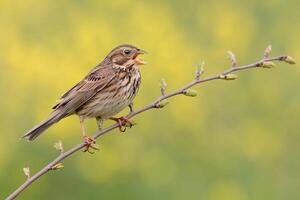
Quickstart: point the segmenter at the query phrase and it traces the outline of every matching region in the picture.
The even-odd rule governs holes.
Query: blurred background
[[[264,49],[270,44],[274,45],[272,55],[287,53],[300,61],[300,49],[299,0],[240,1],[236,0],[218,1],[191,0],[181,1],[168,0],[164,1],[74,1],[28,0],[15,2],[0,0],[0,89],[2,93],[0,103],[1,116],[0,163],[0,198],[2,199],[26,180],[21,168],[30,167],[32,174],[58,155],[53,147],[54,143],[61,139],[66,149],[82,141],[78,118],[74,116],[67,118],[51,128],[31,144],[20,138],[25,132],[46,117],[59,96],[79,81],[116,46],[123,43],[133,44],[149,52],[144,58],[148,63],[142,70],[142,86],[135,102],[136,109],[159,97],[159,79],[165,78],[168,85],[167,91],[172,91],[193,80],[196,63],[206,60],[206,77],[230,67],[225,51],[230,50],[236,53],[239,64],[248,64],[260,59]],[[159,199],[179,200],[184,199],[233,200],[300,199],[300,173],[299,94],[300,74],[299,67],[279,62],[274,69],[255,69],[238,73],[239,79],[235,81],[214,81],[195,87],[199,94],[196,98],[180,96],[170,100],[170,104],[161,110],[153,110],[137,116],[134,120],[138,125],[122,134],[115,130],[98,140],[101,150],[92,155],[79,152],[63,162],[65,169],[48,173],[20,195],[19,199]],[[90,134],[97,132],[96,120],[92,119],[85,122]]]

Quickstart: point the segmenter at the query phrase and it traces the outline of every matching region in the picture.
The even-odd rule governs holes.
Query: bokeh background
[[[273,55],[287,53],[296,58],[300,58],[300,6],[298,0],[239,1],[235,0],[220,1],[214,0],[157,1],[68,1],[34,0],[16,1],[0,0],[0,88],[1,92],[0,109],[1,138],[0,143],[0,199],[4,198],[26,179],[21,168],[29,166],[33,174],[58,154],[52,144],[61,139],[66,149],[81,141],[78,118],[74,116],[60,122],[31,144],[20,138],[25,132],[48,115],[59,96],[75,84],[115,46],[124,43],[134,44],[150,52],[144,58],[149,64],[142,68],[143,80],[140,92],[135,101],[135,107],[141,107],[159,96],[159,80],[164,77],[168,84],[167,90],[171,91],[184,85],[193,78],[196,64],[203,60],[207,63],[205,75],[212,75],[230,66],[226,54],[227,49],[235,52],[240,64],[250,63],[260,58],[266,45],[273,44]],[[134,118],[138,125],[121,135],[115,130],[100,139],[101,150],[93,155],[79,152],[64,161],[64,169],[47,174],[20,195],[19,199],[160,199],[179,200],[183,199],[232,200],[300,199],[300,143],[299,104],[300,100],[299,85],[300,72],[299,67],[281,63],[274,69],[255,69],[239,73],[239,79],[235,81],[214,81],[195,87],[199,94],[196,98],[180,96],[171,100],[169,105],[161,110],[152,110]],[[97,130],[95,119],[86,122],[90,134]]]

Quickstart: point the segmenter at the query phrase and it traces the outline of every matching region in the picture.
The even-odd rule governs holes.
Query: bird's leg
[[[80,116],[79,119],[80,117],[80,127],[82,132],[82,136],[85,137],[86,137],[86,130],[84,124],[84,118]]]
[[[96,140],[92,137],[86,135],[86,130],[84,124],[84,117],[81,117],[80,115],[80,125],[82,133],[83,141],[84,141],[86,145],[86,150],[85,148],[84,152],[88,152],[92,154],[95,153],[91,151],[90,148],[95,149],[93,150],[98,150],[98,147],[94,144],[96,144]]]
[[[100,132],[102,129],[103,123],[103,119],[100,117],[96,117],[97,125]]]
[[[135,123],[131,121],[126,117],[122,117],[118,118],[114,117],[110,117],[112,118],[108,118],[118,123],[120,132],[124,132],[126,131],[126,127],[130,127],[131,128],[134,124],[135,126]]]
[[[132,100],[129,105],[128,105],[130,110],[130,114],[129,112],[130,115],[133,111],[134,113],[133,102]]]

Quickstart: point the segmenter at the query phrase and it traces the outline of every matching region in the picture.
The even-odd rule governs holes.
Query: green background
[[[135,100],[135,107],[141,107],[159,96],[159,79],[165,78],[168,85],[167,91],[173,91],[192,80],[197,62],[206,61],[206,76],[215,74],[229,67],[226,51],[230,50],[236,53],[239,64],[248,64],[261,58],[263,51],[269,44],[273,45],[272,55],[287,53],[296,58],[300,58],[300,6],[298,0],[206,1],[157,1],[68,1],[34,0],[16,1],[0,0],[0,88],[1,92],[0,109],[1,138],[0,143],[0,198],[2,199],[26,180],[21,168],[29,166],[33,174],[58,154],[52,144],[61,139],[66,149],[82,141],[78,118],[74,116],[61,121],[32,143],[19,139],[25,132],[48,115],[59,96],[75,84],[113,48],[121,43],[131,43],[150,52],[144,58],[149,64],[142,67],[142,86]],[[137,126],[122,134],[115,130],[99,139],[101,150],[93,155],[79,152],[63,162],[65,168],[47,174],[20,195],[19,199],[162,199],[180,200],[184,199],[233,200],[300,199],[300,161],[299,86],[300,69],[280,62],[275,69],[255,69],[239,73],[239,79],[235,81],[214,81],[195,87],[199,94],[196,98],[179,96],[171,100],[169,105],[161,110],[152,110],[136,117]],[[90,135],[97,130],[95,119],[86,122]]]

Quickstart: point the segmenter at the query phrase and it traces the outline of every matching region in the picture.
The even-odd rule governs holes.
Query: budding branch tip
[[[234,53],[230,51],[227,51],[227,53],[232,65],[232,67],[236,67],[237,65],[237,61],[236,57]]]
[[[199,63],[196,68],[196,75],[195,79],[198,80],[199,80],[201,75],[202,75],[204,71],[204,67],[205,63],[203,60],[200,65]]]
[[[167,85],[165,79],[161,79],[160,85],[161,91],[161,95],[164,96],[166,92],[166,89]]]

